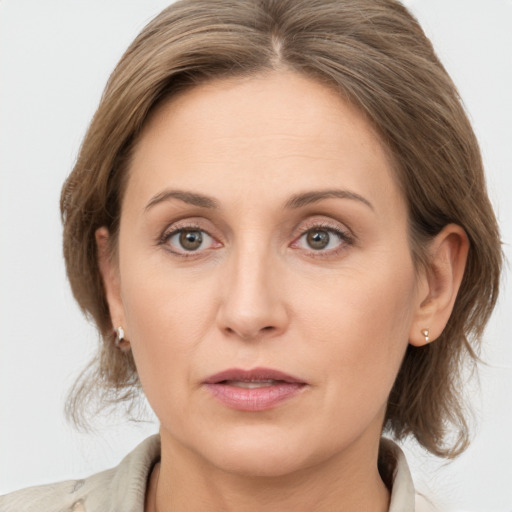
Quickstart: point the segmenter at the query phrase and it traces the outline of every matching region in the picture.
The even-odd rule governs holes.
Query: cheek
[[[199,279],[184,279],[176,272],[171,272],[166,266],[156,265],[152,266],[146,261],[146,266],[127,265],[124,271],[121,290],[126,319],[126,325],[129,335],[138,373],[144,390],[152,406],[158,408],[157,402],[173,403],[192,378],[191,371],[197,362],[198,348],[207,331],[215,320],[213,312],[215,303],[214,287]]]
[[[397,374],[408,343],[408,337],[414,313],[415,276],[412,264],[396,265],[389,261],[360,271],[354,268],[313,287],[297,308],[298,330],[306,333],[305,344],[312,341],[316,347],[312,354],[317,367],[324,369],[326,384],[331,390],[333,401],[341,389],[346,400],[365,400],[376,405],[386,400]],[[310,349],[305,345],[304,353]]]

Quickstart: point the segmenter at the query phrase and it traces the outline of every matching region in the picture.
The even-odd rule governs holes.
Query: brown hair
[[[68,412],[79,422],[87,401],[100,395],[100,403],[134,403],[139,384],[133,357],[114,348],[113,331],[97,262],[95,231],[102,226],[109,227],[114,250],[129,155],[149,114],[165,99],[184,89],[215,78],[246,75],[286,67],[333,87],[360,109],[375,126],[395,158],[397,177],[409,207],[411,249],[415,263],[427,265],[426,243],[450,222],[463,226],[471,244],[463,281],[450,320],[438,340],[420,348],[409,346],[389,399],[384,428],[399,438],[412,434],[431,453],[448,457],[458,455],[468,444],[468,431],[461,400],[459,383],[464,361],[474,361],[482,332],[497,299],[502,256],[497,223],[487,195],[478,144],[455,88],[418,23],[397,0],[181,0],[172,5],[150,22],[128,49],[111,76],[81,148],[77,162],[62,191],[61,206],[64,229],[64,255],[73,292],[83,311],[94,319],[103,337],[100,354],[82,374],[68,400]],[[455,427],[456,437],[449,444],[446,438]]]

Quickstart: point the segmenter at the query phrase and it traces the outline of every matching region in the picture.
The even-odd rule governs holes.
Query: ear
[[[446,325],[451,314],[464,273],[469,247],[469,242],[465,232],[459,225],[449,224],[435,237],[429,248],[430,256],[428,267],[420,280],[419,289],[420,294],[418,307],[409,334],[409,342],[415,346],[423,346],[439,337]],[[428,329],[428,337],[422,332]]]
[[[119,273],[118,266],[112,259],[109,249],[109,243],[110,235],[107,227],[102,227],[96,230],[95,234],[97,250],[97,255],[99,268],[102,279],[110,314],[111,321],[114,328],[121,327],[125,328],[126,324],[123,304],[121,299]]]

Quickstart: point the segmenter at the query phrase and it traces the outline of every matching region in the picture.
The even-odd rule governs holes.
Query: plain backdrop
[[[61,184],[71,169],[81,141],[110,71],[137,32],[168,3],[162,0],[0,0],[0,494],[25,486],[84,476],[117,464],[122,457],[147,435],[157,431],[157,423],[129,424],[120,415],[102,420],[95,434],[80,434],[64,421],[63,400],[69,387],[98,344],[97,334],[81,315],[72,298],[64,273],[58,203]],[[512,0],[411,0],[405,2],[417,16],[458,87],[479,138],[487,170],[489,191],[501,224],[505,252],[511,259],[512,221]],[[433,495],[450,510],[512,512],[512,347],[511,340],[512,286],[505,277],[500,303],[485,336],[484,358],[489,365],[480,367],[480,382],[473,381],[468,388],[475,414],[473,443],[464,455],[450,465],[438,460],[407,442],[405,446],[418,487]]]

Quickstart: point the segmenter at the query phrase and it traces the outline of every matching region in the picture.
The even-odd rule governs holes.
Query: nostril
[[[236,335],[244,339],[251,339],[258,338],[261,334],[266,333],[271,333],[277,330],[275,326],[269,325],[271,326],[266,326],[258,329],[252,330],[248,329],[246,330],[241,328],[240,330],[232,327],[226,326],[224,330],[226,334],[232,335]]]

